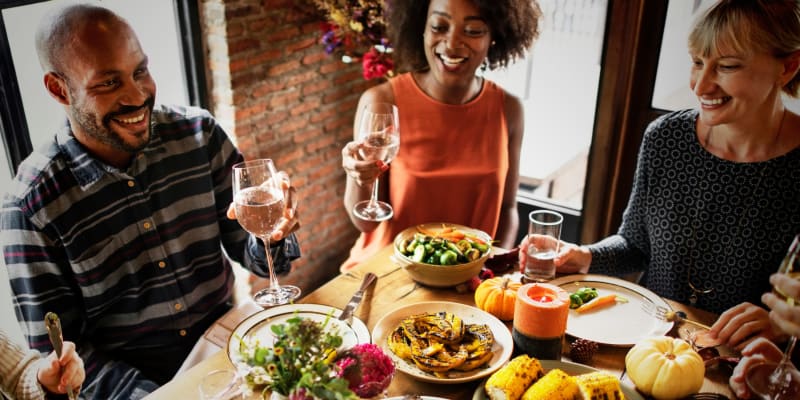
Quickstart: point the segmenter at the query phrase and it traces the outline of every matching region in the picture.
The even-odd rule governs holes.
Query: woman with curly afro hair
[[[400,74],[364,92],[359,101],[356,122],[364,105],[375,102],[396,103],[399,113],[400,151],[390,165],[362,159],[358,154],[359,144],[355,141],[348,143],[343,150],[343,167],[348,175],[344,203],[353,224],[362,232],[341,269],[346,271],[390,243],[398,233],[408,227],[430,222],[455,223],[482,230],[496,239],[497,246],[513,248],[519,224],[516,202],[520,150],[524,127],[521,101],[476,72],[480,69],[503,67],[524,56],[539,34],[540,9],[535,0],[391,0],[386,10],[389,35]],[[379,177],[379,198],[394,206],[393,218],[381,222],[365,221],[351,212],[355,203],[369,198],[372,182]]]

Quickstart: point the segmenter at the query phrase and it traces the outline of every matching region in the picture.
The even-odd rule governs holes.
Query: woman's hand
[[[763,308],[747,302],[745,302],[731,308],[722,313],[714,324],[713,324],[709,333],[710,338],[714,338],[719,343],[740,351],[755,339],[761,337],[772,341],[776,341],[785,337],[774,329],[770,322],[769,313]]]
[[[729,384],[736,397],[742,399],[751,399],[751,394],[746,383],[746,374],[750,367],[765,362],[772,362],[776,363],[780,361],[782,354],[781,350],[772,342],[764,338],[756,338],[741,350],[742,358],[735,368],[729,380]]]
[[[342,166],[348,176],[354,180],[360,186],[367,184],[372,184],[378,177],[382,173],[388,170],[389,166],[381,161],[363,161],[359,155],[358,150],[360,145],[353,140],[345,145],[342,151]]]
[[[83,361],[76,352],[75,343],[68,341],[64,341],[60,358],[53,352],[45,358],[40,361],[37,373],[37,378],[41,385],[48,391],[52,393],[63,394],[67,393],[67,387],[69,387],[77,394],[85,378],[85,373]]]
[[[588,249],[566,242],[559,240],[559,251],[554,260],[554,263],[559,273],[588,273],[591,262],[592,255]],[[543,235],[529,235],[524,237],[519,247],[520,272],[524,274],[524,270],[528,255],[527,250],[529,245],[543,247],[549,242],[556,240],[552,237]]]
[[[279,241],[300,228],[300,224],[297,209],[297,199],[296,188],[291,185],[288,174],[281,170],[276,177],[279,181],[284,194],[284,204],[285,206],[283,216],[277,227],[271,232],[270,241]],[[231,202],[227,211],[227,217],[230,219],[236,219],[235,203]],[[269,181],[264,184],[271,184]]]
[[[769,317],[774,326],[787,335],[800,336],[800,304],[792,305],[772,292],[769,292],[762,295],[762,302],[770,308]],[[770,282],[776,290],[786,294],[790,298],[800,301],[800,281],[783,274],[776,273],[770,276]]]

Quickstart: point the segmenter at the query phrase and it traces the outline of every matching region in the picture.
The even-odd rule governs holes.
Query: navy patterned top
[[[698,297],[697,307],[718,313],[745,301],[761,305],[760,296],[771,289],[767,277],[776,271],[795,234],[800,233],[800,147],[765,162],[740,163],[723,160],[706,151],[697,138],[695,126],[698,110],[683,110],[664,115],[651,123],[646,130],[639,153],[632,192],[618,233],[589,246],[593,256],[590,272],[615,275],[644,270],[642,284],[662,296],[688,304],[692,285],[698,290],[714,289],[709,293]]]
[[[30,346],[42,352],[52,351],[43,321],[45,312],[52,311],[60,315],[65,339],[75,342],[88,374],[81,392],[82,398],[105,399],[133,399],[142,397],[172,377],[202,333],[230,307],[234,277],[228,257],[260,275],[267,276],[263,245],[225,215],[232,198],[231,177],[232,165],[243,158],[211,115],[202,109],[158,106],[152,113],[151,140],[126,170],[116,169],[92,157],[65,126],[49,144],[31,154],[20,167],[0,213],[3,251],[12,289],[15,311]],[[285,240],[286,247],[274,246],[276,271],[289,271],[289,261],[300,255],[294,235]]]

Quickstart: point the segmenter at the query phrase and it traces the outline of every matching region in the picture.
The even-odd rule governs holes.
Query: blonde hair
[[[745,53],[753,50],[770,54],[779,59],[783,59],[796,51],[800,50],[800,0],[720,0],[696,21],[688,38],[688,48],[694,53],[706,56],[724,49]],[[800,88],[800,74],[796,74],[781,90],[793,97],[798,97],[798,88]]]

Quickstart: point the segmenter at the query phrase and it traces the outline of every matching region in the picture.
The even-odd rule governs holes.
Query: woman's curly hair
[[[488,52],[488,68],[493,69],[505,66],[524,56],[539,34],[539,22],[542,12],[536,0],[471,0],[476,6],[490,28],[493,43]],[[387,0],[387,30],[399,71],[419,70],[429,68],[424,51],[423,36],[426,28],[428,11],[430,0]]]

